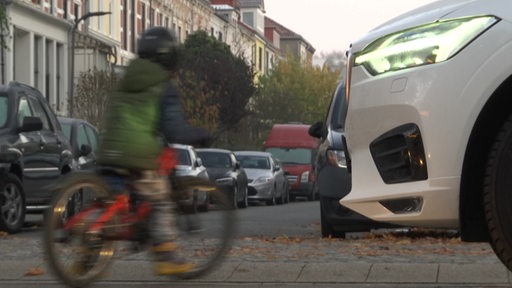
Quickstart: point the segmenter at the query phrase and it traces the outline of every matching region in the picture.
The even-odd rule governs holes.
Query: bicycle
[[[93,171],[79,171],[68,174],[56,188],[56,192],[46,218],[44,230],[44,245],[49,265],[60,280],[70,287],[83,287],[99,279],[111,265],[116,254],[116,242],[125,241],[132,244],[133,252],[138,252],[148,247],[150,242],[148,223],[151,213],[151,203],[139,199],[133,191],[131,183],[136,179],[127,171],[103,167]],[[199,277],[210,271],[219,263],[230,249],[235,227],[234,213],[232,205],[223,191],[213,184],[198,179],[186,178],[174,178],[174,189],[177,189],[173,201],[177,202],[176,225],[178,236],[176,241],[179,246],[180,255],[194,264],[194,270],[174,276],[183,279],[189,279]],[[198,213],[196,209],[190,209],[191,195],[182,191],[191,191],[201,189],[208,193],[211,207],[209,212]],[[82,201],[81,209],[77,209],[76,204],[77,193]]]

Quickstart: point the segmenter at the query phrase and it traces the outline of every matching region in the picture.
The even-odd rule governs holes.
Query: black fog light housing
[[[426,159],[421,134],[418,126],[412,123],[409,123],[393,129],[380,136],[370,144],[370,151],[377,168],[383,181],[387,184],[426,180],[428,177]]]
[[[389,200],[379,201],[380,204],[390,211],[395,214],[417,213],[421,211],[423,203],[423,199],[420,197],[413,197],[409,198],[404,198]]]

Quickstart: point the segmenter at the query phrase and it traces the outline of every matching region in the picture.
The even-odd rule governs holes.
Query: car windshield
[[[270,169],[270,164],[268,158],[263,156],[242,155],[238,155],[237,158],[240,162],[240,164],[243,168],[250,169],[263,169],[267,170]]]
[[[191,166],[191,161],[190,156],[188,152],[188,150],[184,149],[176,149],[176,151],[178,155],[179,161],[179,165],[186,165]]]
[[[225,153],[217,152],[212,152],[198,151],[197,153],[198,155],[202,160],[204,166],[208,168],[228,168],[232,167],[231,161],[229,155]]]
[[[8,99],[7,95],[0,95],[0,128],[4,128],[6,125],[7,120],[8,104]]]
[[[61,126],[63,132],[69,141],[71,141],[71,123],[64,123],[60,122]]]
[[[310,164],[313,158],[312,155],[312,149],[302,148],[284,148],[272,147],[264,150],[271,153],[275,158],[279,159],[282,164],[295,164],[297,165]]]

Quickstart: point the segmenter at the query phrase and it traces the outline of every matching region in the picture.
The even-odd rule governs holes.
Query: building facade
[[[308,58],[315,50],[301,37],[297,37],[295,44],[283,25],[275,25],[269,28],[265,11],[264,0],[13,0],[0,2],[11,21],[7,31],[0,31],[2,35],[6,35],[6,47],[0,48],[1,83],[5,84],[13,80],[19,81],[35,87],[40,90],[58,115],[69,115],[69,103],[73,97],[73,88],[81,72],[94,68],[101,69],[121,69],[135,57],[137,40],[144,30],[153,26],[164,26],[174,31],[180,42],[184,42],[188,35],[198,30],[204,30],[217,39],[227,44],[235,55],[243,57],[256,73],[256,78],[269,72],[286,51],[296,51],[295,56]]]

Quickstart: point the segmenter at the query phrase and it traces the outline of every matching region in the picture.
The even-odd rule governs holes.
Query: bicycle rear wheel
[[[56,189],[51,207],[47,212],[44,230],[44,246],[49,265],[57,276],[68,286],[77,287],[83,287],[98,279],[111,263],[114,253],[114,243],[103,239],[98,233],[91,233],[88,228],[104,210],[106,202],[112,199],[109,189],[101,177],[92,172],[74,172],[67,175]],[[75,201],[78,193],[80,193],[83,208],[80,212],[70,202]],[[67,221],[77,221],[70,227],[66,226]]]
[[[235,231],[235,215],[231,201],[223,191],[210,183],[195,184],[189,184],[190,185],[207,193],[210,200],[209,208],[209,212],[200,212],[196,209],[181,209],[177,216],[177,223],[178,237],[177,241],[180,255],[188,261],[194,264],[194,269],[186,273],[180,274],[177,276],[183,279],[189,279],[199,277],[211,271],[222,261],[224,257],[230,250]]]

